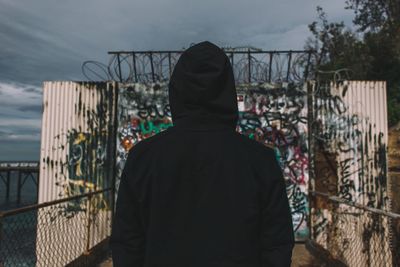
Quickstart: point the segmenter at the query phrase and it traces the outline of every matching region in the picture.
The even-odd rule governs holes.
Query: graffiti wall
[[[113,90],[112,84],[102,83],[49,82],[45,82],[43,90],[43,107],[40,176],[39,203],[77,195],[95,190],[103,189],[111,186],[111,181],[107,178],[108,164],[112,158],[107,157],[110,134],[110,128],[113,122],[112,104]]]
[[[135,83],[131,84],[119,84],[118,101],[118,128],[116,137],[117,149],[116,161],[118,177],[120,177],[129,149],[138,142],[148,137],[158,133],[173,125],[172,124],[168,96],[167,84],[157,83],[139,84],[141,83]],[[117,182],[120,183],[118,178]]]
[[[240,117],[238,125],[238,131],[243,134],[264,144],[273,146],[275,150],[277,159],[281,166],[286,181],[288,198],[291,208],[296,240],[304,240],[308,235],[308,226],[307,226],[309,210],[308,199],[308,165],[307,94],[303,85],[289,84],[266,84],[250,85],[238,86],[238,98]]]
[[[265,144],[273,144],[276,148],[276,154],[283,170],[287,185],[287,191],[291,206],[296,236],[298,240],[303,239],[309,234],[307,225],[309,210],[307,198],[308,175],[307,116],[306,93],[301,85],[285,84],[276,85],[270,84],[249,85],[238,86],[239,120],[237,129],[240,133]],[[118,110],[117,154],[118,178],[122,171],[129,149],[142,139],[155,134],[171,126],[170,112],[168,100],[168,92],[166,83],[143,84],[136,83],[120,85],[119,91]]]
[[[108,188],[112,186],[112,167],[114,158],[110,150],[114,134],[113,128],[115,115],[115,83],[95,83],[73,82],[44,82],[43,91],[43,110],[41,140],[39,190],[38,203],[46,202],[80,195],[86,193]],[[105,194],[99,194],[92,197],[91,201],[87,205],[87,198],[79,198],[54,206],[52,211],[47,214],[38,214],[37,237],[36,247],[37,251],[37,262],[45,264],[46,255],[40,252],[49,245],[47,238],[51,238],[55,247],[47,248],[50,255],[57,255],[56,251],[70,251],[61,255],[58,261],[66,264],[77,258],[85,249],[93,247],[107,236],[110,232],[111,210],[110,197]],[[68,242],[64,241],[69,234],[66,225],[73,225],[74,233],[82,236],[82,239],[72,239]],[[91,211],[91,220],[96,223],[90,225],[90,243],[85,242],[88,225],[87,210]],[[46,230],[50,233],[50,237],[39,235]],[[64,219],[69,221],[64,225],[55,223]],[[75,250],[67,249],[74,246]]]
[[[374,241],[374,232],[366,231],[360,234],[362,240],[346,237],[345,221],[339,221],[332,212],[335,208],[328,203],[319,201],[309,205],[309,190],[319,191],[367,206],[390,210],[390,194],[388,185],[386,159],[387,129],[385,84],[380,82],[346,82],[336,85],[281,83],[265,83],[237,85],[239,116],[237,131],[257,141],[274,147],[277,159],[283,171],[293,219],[296,240],[305,240],[309,235],[327,248],[331,246],[329,234],[333,226],[343,238],[366,245]],[[135,144],[172,126],[168,97],[167,83],[134,83],[128,84],[100,83],[46,82],[44,86],[39,202],[62,198],[112,186],[112,173],[115,167],[116,188],[129,151]],[[77,202],[73,206],[65,207],[66,212],[73,215],[78,212],[81,204]],[[107,202],[100,199],[96,202],[97,210],[110,210]],[[377,220],[365,220],[364,225],[377,225]],[[357,213],[340,205],[344,212]],[[109,146],[116,143],[115,151]],[[116,133],[112,130],[116,122]],[[343,243],[336,247],[345,247]]]
[[[351,81],[351,82],[315,84],[313,92],[313,106],[312,137],[315,143],[315,179],[312,184],[314,190],[368,207],[389,211],[391,207],[389,190],[390,184],[387,178],[387,138],[388,140],[386,101],[386,82],[367,82]],[[390,229],[388,218],[383,216],[373,216],[364,210],[344,204],[336,204],[317,198],[312,210],[312,236],[314,240],[350,266],[377,266],[390,259],[376,259],[370,255],[390,255],[389,233]],[[351,247],[360,249],[354,250],[347,249]],[[356,256],[355,250],[359,252]]]

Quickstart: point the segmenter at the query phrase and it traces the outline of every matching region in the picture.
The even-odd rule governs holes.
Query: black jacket
[[[290,266],[294,239],[293,224],[284,179],[273,149],[237,132],[236,127],[238,116],[237,98],[232,68],[229,59],[220,48],[209,42],[202,42],[187,49],[178,60],[169,83],[169,99],[173,126],[136,144],[129,152],[122,175],[118,193],[110,243],[114,267],[259,267]]]

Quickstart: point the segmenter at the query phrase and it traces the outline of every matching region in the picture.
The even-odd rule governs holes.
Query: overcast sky
[[[345,0],[294,0],[232,1],[204,0],[200,1],[176,0],[122,0],[116,1],[94,0],[66,0],[62,1],[46,0],[0,0],[0,160],[39,160],[42,105],[42,82],[48,80],[84,80],[81,70],[82,62],[86,60],[96,60],[104,63],[108,62],[107,50],[176,50],[204,40],[208,40],[220,46],[244,46],[249,45],[267,50],[302,49],[306,38],[310,35],[307,25],[316,19],[316,8],[318,4],[323,7],[331,21],[344,21],[347,25],[351,24],[353,13],[344,9]]]

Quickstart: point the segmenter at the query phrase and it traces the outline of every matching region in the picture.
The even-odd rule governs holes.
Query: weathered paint
[[[339,84],[332,83],[319,85],[314,88],[315,106],[313,137],[317,144],[315,153],[316,167],[315,190],[366,206],[389,211],[391,207],[389,190],[390,186],[387,175],[387,142],[388,138],[386,100],[386,82],[347,81]],[[345,204],[333,205],[319,200],[312,208],[312,238],[318,243],[327,249],[335,256],[341,259],[350,266],[382,266],[391,261],[389,249],[390,242],[389,233],[390,228],[388,218],[381,215],[375,216],[361,209],[351,207]]]
[[[244,96],[244,104],[239,114],[238,132],[239,132],[266,145],[271,145],[275,149],[277,158],[282,168],[287,187],[286,188],[291,208],[296,240],[303,240],[308,237],[309,232],[307,224],[309,214],[308,193],[308,160],[307,121],[307,96],[305,87],[301,84],[276,84],[265,83],[252,85],[250,84],[238,86],[238,94]]]
[[[160,84],[156,83],[143,84],[136,83],[132,84],[119,84],[118,115],[118,127],[116,139],[117,147],[117,163],[118,177],[120,177],[129,149],[138,142],[148,137],[158,133],[164,130],[172,125],[171,116],[169,108],[168,93],[166,89],[167,84]]]
[[[64,198],[111,187],[110,167],[114,158],[107,152],[113,133],[109,131],[114,123],[114,109],[112,100],[115,96],[115,83],[61,82],[44,82],[43,89],[43,109],[40,159],[40,178],[38,203]],[[111,207],[108,199],[102,194],[93,197],[89,208],[86,197],[67,205],[56,205],[59,212],[46,216],[42,214],[37,228],[37,266],[46,266],[45,258],[58,251],[63,251],[58,260],[59,264],[66,264],[78,257],[85,251],[87,244],[84,237],[88,236],[87,229],[88,218],[86,211],[90,208],[93,222],[90,228],[90,237],[89,248],[94,246],[110,234]],[[51,223],[60,213],[69,218],[68,224],[55,224]],[[72,230],[75,236],[82,236],[82,239],[71,239],[70,242],[65,242],[65,237],[69,235]],[[50,238],[52,242],[50,247],[47,239],[42,238]],[[47,247],[47,252],[43,254],[43,247]],[[67,249],[73,245],[73,250]]]
[[[278,159],[284,172],[297,240],[307,238],[311,229],[311,237],[327,247],[328,226],[334,222],[332,207],[323,206],[311,207],[311,218],[308,197],[309,184],[316,190],[321,190],[349,200],[383,209],[390,207],[386,173],[386,159],[387,125],[385,84],[380,82],[348,82],[337,85],[330,84],[325,91],[322,87],[315,87],[313,96],[314,120],[309,122],[307,92],[303,84],[273,84],[267,83],[243,84],[238,86],[239,114],[238,131],[267,145],[273,145]],[[91,188],[104,188],[108,180],[101,176],[105,154],[104,142],[112,142],[107,137],[116,139],[116,167],[117,189],[120,175],[125,163],[127,153],[137,142],[166,129],[172,125],[167,92],[167,83],[125,84],[118,84],[118,105],[114,107],[94,104],[105,101],[98,98],[100,93],[92,88],[102,88],[101,92],[117,88],[107,83],[96,84],[91,88],[80,83],[64,82],[45,83],[41,160],[41,201],[45,201],[68,196],[68,192],[82,193]],[[316,159],[316,181],[309,181],[309,158],[308,129],[311,124],[313,138],[322,146],[311,153]],[[98,118],[98,114],[103,114],[118,109],[118,130],[114,136],[109,136],[107,130],[102,130],[105,122],[112,122],[112,116]],[[359,241],[361,236],[368,237],[367,242],[374,242],[374,235],[364,231],[355,237]],[[343,235],[350,233],[348,228],[341,229]],[[82,154],[93,160],[87,162]],[[91,112],[96,107],[96,112]]]

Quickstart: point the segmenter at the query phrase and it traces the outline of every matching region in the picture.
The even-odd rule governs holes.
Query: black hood
[[[238,118],[238,112],[237,97],[233,72],[231,64],[229,59],[221,48],[210,42],[205,41],[192,46],[183,52],[175,66],[169,82],[169,101],[171,112],[172,121],[175,126],[185,126],[205,128],[215,125],[235,129]]]

